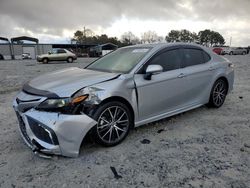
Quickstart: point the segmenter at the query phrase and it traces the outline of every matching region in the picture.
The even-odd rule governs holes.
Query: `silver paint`
[[[137,74],[137,72],[147,60],[160,50],[177,45],[191,45],[179,43],[172,44],[166,43],[162,44],[155,44],[141,45],[140,47],[149,46],[153,48],[128,74],[111,73],[75,68],[69,68],[57,71],[35,78],[29,82],[30,86],[38,89],[52,92],[61,97],[71,97],[77,94],[89,94],[89,98],[84,102],[95,105],[99,105],[105,100],[111,97],[119,97],[128,102],[133,110],[134,118],[134,125],[138,126],[167,117],[195,108],[208,103],[211,89],[216,80],[221,77],[227,78],[228,84],[228,93],[233,89],[234,75],[234,70],[229,65],[229,61],[215,54],[210,50],[204,47],[198,45],[192,44],[201,48],[211,56],[211,60],[206,63],[170,71],[152,75],[152,80],[145,80],[143,74]],[[29,116],[43,123],[55,131],[59,141],[59,145],[54,148],[46,143],[43,143],[30,132],[29,135],[36,140],[47,149],[46,152],[67,156],[74,157],[78,155],[82,140],[91,128],[96,125],[96,121],[86,114],[78,115],[68,115],[56,113],[38,111],[33,108],[24,113],[21,112],[20,108],[15,99],[13,104],[16,111],[18,111],[24,118]],[[29,100],[38,96],[31,96],[22,92],[17,96],[28,99],[24,102],[29,103]],[[38,97],[38,101],[34,105],[46,99],[43,97]],[[28,122],[25,122],[28,130],[29,128]]]

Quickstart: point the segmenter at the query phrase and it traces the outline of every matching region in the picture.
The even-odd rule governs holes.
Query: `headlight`
[[[87,96],[89,95],[83,95],[81,96],[77,96],[72,98],[68,98],[52,99],[48,99],[41,103],[37,106],[37,109],[44,110],[54,110],[66,108],[71,108],[80,103],[89,97]]]
[[[43,102],[39,104],[37,108],[40,109],[52,109],[61,108],[69,105],[70,103],[70,99],[68,98],[64,98],[60,99],[48,99]]]

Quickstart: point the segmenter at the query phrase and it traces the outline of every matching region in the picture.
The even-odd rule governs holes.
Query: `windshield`
[[[86,69],[102,71],[107,72],[112,72],[127,73],[135,67],[144,56],[148,53],[151,48],[145,47],[147,48],[141,48],[132,47],[128,48],[122,48],[115,51],[99,59],[93,63],[89,65]]]

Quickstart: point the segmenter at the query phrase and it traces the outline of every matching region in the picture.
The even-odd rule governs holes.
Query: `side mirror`
[[[51,52],[49,50],[48,54],[51,55]]]
[[[144,76],[144,79],[149,80],[151,80],[152,75],[158,74],[162,72],[163,72],[163,67],[160,65],[149,65],[146,70],[146,72]]]

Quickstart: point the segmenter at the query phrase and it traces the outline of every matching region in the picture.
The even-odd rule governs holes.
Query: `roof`
[[[86,48],[95,46],[97,45],[91,44],[49,44],[52,45],[53,48],[71,48],[69,47],[73,48],[78,47]]]
[[[152,43],[144,44],[140,44],[129,46],[126,47],[153,47],[151,48],[158,47],[165,47],[172,46],[183,45],[187,45],[200,47],[202,46],[195,43],[190,43],[180,42],[176,42],[170,43],[165,42],[161,43]]]
[[[98,45],[102,47],[107,46],[112,46],[117,48],[118,46],[112,43],[106,43],[104,44]]]
[[[0,37],[0,40],[9,42],[8,38],[2,37]]]
[[[207,49],[207,47],[194,43],[190,43],[178,42],[170,43],[164,42],[166,43],[155,43],[143,44],[139,44],[130,46],[122,47],[124,48],[128,48],[132,47],[137,48],[154,48],[154,50],[156,50],[168,47],[180,46],[183,45],[192,47],[196,47],[204,49]]]
[[[15,40],[16,41],[26,40],[38,43],[40,41],[36,38],[24,36],[20,36],[20,37],[11,38],[11,39],[12,44]]]

